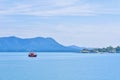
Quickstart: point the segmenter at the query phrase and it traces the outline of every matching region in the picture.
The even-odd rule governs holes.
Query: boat
[[[33,52],[30,52],[28,55],[28,57],[37,57],[37,54]]]

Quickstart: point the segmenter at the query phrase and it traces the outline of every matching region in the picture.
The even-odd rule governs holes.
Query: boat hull
[[[33,53],[29,53],[28,57],[37,57],[37,54]]]

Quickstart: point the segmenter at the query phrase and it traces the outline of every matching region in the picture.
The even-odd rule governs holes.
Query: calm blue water
[[[120,80],[120,54],[87,54],[69,53],[37,53],[39,57],[35,58],[31,58],[27,57],[28,53],[0,53],[0,80]]]

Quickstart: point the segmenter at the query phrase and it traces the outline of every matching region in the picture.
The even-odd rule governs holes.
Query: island
[[[85,48],[80,51],[82,53],[120,53],[120,46],[115,47],[109,46],[110,47],[102,48],[92,48],[94,49]]]

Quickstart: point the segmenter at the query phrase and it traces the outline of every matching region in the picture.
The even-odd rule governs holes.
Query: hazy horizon
[[[59,0],[61,1],[55,0],[43,0],[45,1],[39,0],[16,0],[12,1],[6,0],[0,0],[0,37],[16,36],[17,37],[23,38],[42,37],[50,37],[55,39],[59,43],[67,46],[68,45],[76,45],[82,47],[100,47],[115,46],[119,46],[120,44],[120,36],[119,38],[120,30],[120,4],[119,6],[120,2],[119,0]]]

